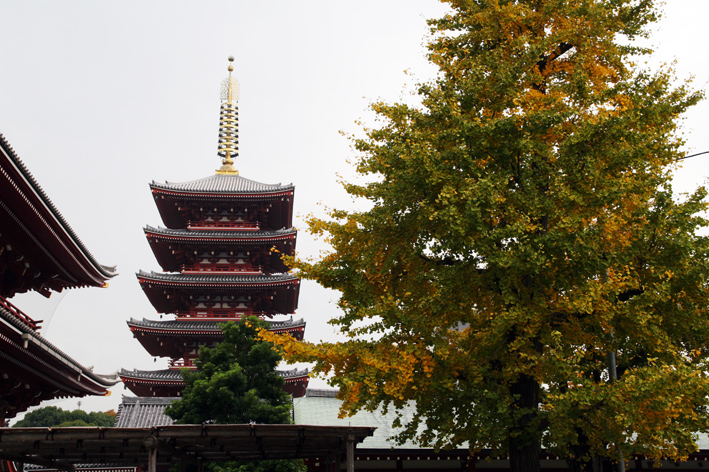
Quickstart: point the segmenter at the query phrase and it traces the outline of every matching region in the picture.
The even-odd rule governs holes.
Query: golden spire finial
[[[232,159],[238,156],[238,107],[237,103],[239,96],[239,83],[232,77],[234,56],[230,56],[228,70],[230,75],[222,82],[221,93],[221,99],[219,133],[218,155],[222,157],[222,166],[217,170],[217,174],[225,174],[238,175],[238,172],[233,165],[235,161]]]

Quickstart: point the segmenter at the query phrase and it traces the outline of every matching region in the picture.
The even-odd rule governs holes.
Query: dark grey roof
[[[294,185],[268,184],[261,183],[236,175],[216,174],[211,176],[191,181],[179,183],[171,182],[158,183],[153,181],[150,187],[161,189],[177,191],[219,193],[237,194],[244,193],[265,193],[289,191],[294,189]]]
[[[173,424],[173,419],[164,414],[165,408],[178,399],[173,397],[131,397],[124,396],[119,409],[114,427],[138,428],[169,425]]]
[[[164,273],[139,271],[136,275],[140,278],[144,278],[153,280],[157,282],[171,282],[201,284],[251,284],[256,285],[296,281],[300,279],[291,274],[257,275],[206,274],[192,274]]]
[[[157,328],[167,330],[206,330],[221,331],[218,325],[226,321],[195,321],[173,320],[160,321],[147,319],[139,320],[132,318],[126,323],[130,326],[149,328]],[[292,318],[289,320],[280,321],[264,320],[271,324],[271,330],[284,329],[294,327],[305,326],[305,319],[293,320]]]
[[[120,376],[129,378],[162,381],[181,381],[182,379],[180,370],[174,369],[167,369],[154,371],[128,370],[122,369],[118,372]],[[293,378],[302,377],[308,374],[308,369],[298,369],[296,368],[291,370],[276,370],[277,375],[278,374],[286,379]]]
[[[182,381],[181,371],[177,369],[166,369],[153,371],[131,370],[121,369],[118,373],[119,376],[124,377],[150,380],[173,381]]]
[[[291,370],[276,370],[276,373],[285,379],[301,377],[308,375],[310,369],[299,369],[295,368]]]
[[[77,372],[105,388],[109,387],[118,383],[118,378],[115,374],[109,375],[96,374],[79,363],[29,327],[26,323],[21,320],[14,314],[0,306],[0,323],[6,323],[23,333],[23,338],[26,338],[27,342],[42,347],[42,350]]]
[[[0,133],[0,145],[20,171],[49,210],[92,265],[106,278],[111,278],[117,275],[116,266],[108,266],[100,264],[93,256],[76,234],[37,182],[33,176],[20,159],[2,133]]]
[[[217,239],[255,239],[281,237],[286,238],[295,234],[298,232],[293,228],[270,231],[204,231],[184,229],[171,229],[160,227],[145,226],[144,231],[158,234],[167,237],[172,237],[210,240]]]

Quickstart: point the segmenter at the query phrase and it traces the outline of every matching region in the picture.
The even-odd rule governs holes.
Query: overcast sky
[[[415,83],[433,79],[436,70],[425,61],[426,18],[441,16],[447,9],[435,0],[276,0],[257,2],[242,0],[201,2],[171,1],[73,2],[0,0],[0,130],[78,235],[101,264],[117,265],[120,275],[111,281],[108,289],[69,290],[39,304],[23,296],[13,300],[33,318],[47,320],[40,333],[84,365],[94,365],[97,373],[110,373],[121,368],[164,369],[165,360],[154,361],[130,335],[126,319],[158,318],[134,277],[138,270],[160,270],[141,229],[146,225],[162,225],[147,184],[153,180],[179,182],[210,176],[221,163],[216,155],[220,82],[227,74],[227,56],[235,55],[235,76],[241,84],[240,113],[240,156],[235,164],[242,176],[265,183],[295,183],[296,227],[304,230],[303,217],[310,213],[322,214],[321,205],[347,207],[352,203],[337,184],[337,174],[347,179],[354,173],[346,161],[355,155],[340,132],[360,134],[356,120],[375,125],[367,105],[378,100],[395,101],[408,98]],[[709,81],[705,31],[709,8],[707,0],[670,0],[650,42],[656,51],[649,65],[657,69],[675,60],[679,77],[695,76],[694,86],[705,90]],[[307,319],[306,339],[314,341],[335,336],[326,322],[334,313],[333,294],[309,282],[302,283],[297,317]],[[708,121],[709,103],[705,101],[689,113],[684,124],[688,152],[709,151]],[[676,191],[691,191],[709,176],[709,156],[691,159],[675,178]],[[84,409],[105,411],[117,407],[126,390],[119,384],[110,397],[82,399]],[[299,232],[297,247],[300,255],[314,255],[324,247],[303,230]],[[64,408],[76,408],[77,398],[57,403]],[[311,381],[311,386],[324,387],[323,381]]]

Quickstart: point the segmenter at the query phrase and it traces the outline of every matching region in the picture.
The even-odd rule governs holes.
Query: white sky
[[[158,318],[134,277],[138,270],[160,270],[141,229],[146,225],[162,225],[148,188],[149,181],[186,181],[211,175],[220,163],[216,155],[220,81],[227,75],[227,56],[235,55],[235,76],[240,82],[240,156],[236,164],[242,176],[266,183],[295,183],[296,227],[304,229],[302,218],[309,213],[323,214],[319,203],[339,208],[351,203],[337,183],[337,173],[347,179],[354,175],[346,160],[354,156],[347,139],[338,132],[359,133],[357,118],[374,125],[368,104],[377,100],[396,101],[407,97],[414,84],[432,78],[436,71],[425,61],[426,18],[440,16],[447,8],[434,0],[274,0],[258,2],[243,0],[200,2],[176,1],[71,2],[0,0],[0,129],[77,234],[102,264],[118,265],[120,275],[111,281],[109,289],[82,289],[56,294],[42,305],[21,296],[12,300],[34,318],[47,320],[41,334],[84,365],[95,365],[95,372],[109,373],[121,368],[157,369],[166,366],[164,359],[155,363],[132,336],[125,322],[130,318]],[[671,0],[651,42],[657,51],[651,63],[654,68],[676,59],[679,77],[695,76],[695,87],[706,89],[709,78],[705,34],[708,0]],[[334,335],[327,322],[336,309],[333,294],[306,280],[302,285],[297,316],[307,319],[306,340],[332,339]],[[709,151],[708,121],[709,103],[705,101],[688,114],[684,128],[690,152]],[[709,155],[689,160],[675,178],[678,191],[691,191],[709,176]],[[110,397],[81,399],[84,409],[105,411],[117,407],[123,394],[132,395],[119,384]],[[301,230],[297,247],[300,255],[314,255],[324,247]],[[64,408],[76,408],[77,398],[57,403]],[[311,386],[324,387],[323,381],[311,380]]]

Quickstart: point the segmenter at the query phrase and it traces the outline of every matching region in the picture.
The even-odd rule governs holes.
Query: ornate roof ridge
[[[102,275],[107,278],[111,278],[117,275],[116,266],[109,266],[99,263],[76,234],[44,191],[19,157],[13,148],[2,133],[0,133],[0,145],[11,159],[56,219],[80,250],[87,258],[91,264],[95,266]]]
[[[135,274],[139,278],[146,278],[166,282],[183,282],[206,283],[256,283],[285,282],[300,280],[295,275],[287,273],[266,275],[267,274],[253,275],[213,274],[197,274],[165,273],[152,271],[147,272],[141,270]]]
[[[167,380],[182,381],[182,378],[180,370],[174,369],[164,369],[151,371],[134,369],[132,370],[122,369],[117,373],[121,377],[126,377],[146,379]]]
[[[181,228],[179,229],[172,229],[159,226],[155,227],[147,225],[143,228],[145,232],[153,232],[166,235],[172,235],[202,237],[210,237],[251,238],[255,237],[282,236],[295,234],[298,232],[294,227],[268,231],[258,230],[260,231],[229,231],[193,230]]]
[[[152,320],[144,318],[140,320],[132,318],[126,323],[129,325],[145,327],[181,329],[210,329],[219,330],[218,325],[230,320],[220,321],[196,321],[174,320]],[[280,329],[292,327],[303,326],[306,324],[303,318],[296,320],[285,320],[281,321],[267,320],[263,320],[271,324],[271,329]]]
[[[158,189],[175,191],[194,192],[202,192],[222,194],[240,194],[280,192],[292,190],[295,188],[293,184],[282,185],[281,183],[275,184],[266,184],[259,182],[234,174],[217,174],[185,182],[174,182],[166,181],[162,183],[154,181],[150,184],[151,189]]]

